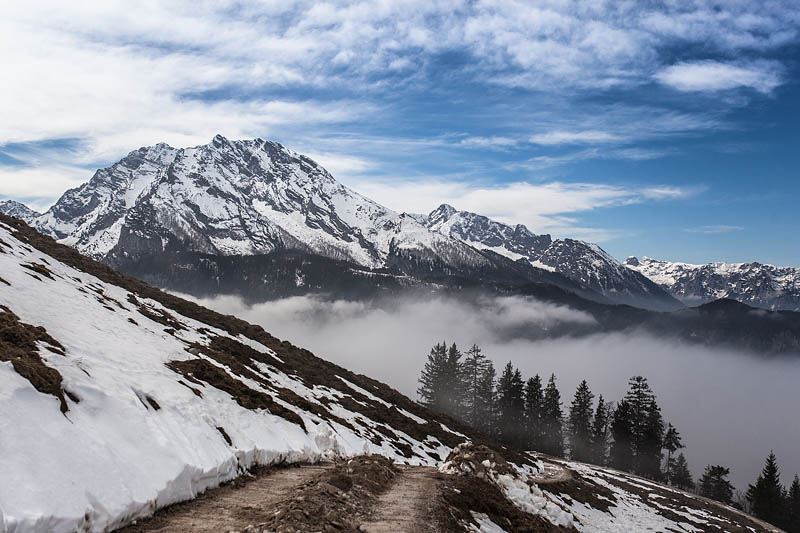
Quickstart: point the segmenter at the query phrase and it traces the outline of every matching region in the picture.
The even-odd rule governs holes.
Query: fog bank
[[[325,301],[311,297],[295,297],[248,307],[235,297],[221,297],[198,301],[203,305],[263,326],[267,331],[352,370],[385,382],[416,399],[416,381],[431,346],[439,341],[455,342],[464,349],[477,342],[499,370],[510,359],[520,368],[524,376],[556,374],[565,412],[579,381],[586,378],[593,392],[615,402],[626,393],[628,377],[639,374],[647,377],[657,395],[665,420],[674,423],[682,434],[693,476],[697,479],[708,462],[731,467],[731,479],[740,490],[755,480],[771,448],[777,454],[784,484],[800,469],[800,403],[797,399],[800,380],[800,359],[763,359],[756,354],[693,346],[642,335],[601,334],[580,338],[530,340],[530,331],[545,331],[559,324],[585,325],[594,322],[592,316],[567,308],[516,296],[483,300],[478,306],[447,298],[425,300],[396,299],[378,304],[344,301]]]

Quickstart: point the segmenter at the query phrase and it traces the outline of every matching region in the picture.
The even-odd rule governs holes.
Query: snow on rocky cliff
[[[645,257],[641,258],[629,257],[625,262],[625,266],[646,276],[669,291],[676,298],[693,305],[700,304],[723,298],[733,299],[752,306],[776,310],[800,311],[800,268],[774,266],[757,262],[747,263],[733,263],[715,262],[701,265],[678,262],[661,261]]]
[[[268,253],[278,248],[294,248],[371,267],[384,267],[391,250],[419,250],[445,259],[447,263],[478,265],[488,262],[481,254],[457,240],[429,231],[413,218],[390,210],[338,183],[327,171],[312,160],[276,143],[259,139],[240,141],[230,140],[218,135],[208,144],[190,148],[176,149],[163,144],[138,149],[110,167],[98,170],[89,182],[64,194],[51,210],[32,222],[38,229],[96,259],[108,259],[113,265],[115,257],[127,257],[167,249],[187,250],[217,255],[248,255]]]
[[[661,309],[681,307],[666,292],[641,275],[623,267],[595,245],[573,240],[552,240],[549,235],[536,235],[520,224],[514,227],[444,205],[427,216],[397,213],[340,184],[327,171],[312,160],[277,143],[259,139],[238,141],[217,136],[207,145],[177,149],[163,144],[137,149],[112,166],[98,170],[86,184],[66,192],[49,211],[41,215],[21,211],[20,204],[0,208],[0,212],[17,213],[42,232],[94,258],[121,268],[138,260],[168,251],[227,256],[261,255],[280,249],[299,250],[372,268],[396,268],[409,275],[459,276],[471,278],[491,277],[508,281],[561,283],[557,279],[531,267],[559,273],[583,291],[598,293],[607,300]],[[527,270],[510,262],[525,260]]]
[[[478,249],[489,250],[516,261],[523,260],[529,262],[532,266],[556,272],[615,301],[649,308],[674,309],[681,306],[659,286],[644,276],[627,268],[597,245],[574,239],[552,239],[550,235],[536,235],[523,225],[510,226],[477,214],[458,210],[448,204],[444,204],[422,219],[431,230],[456,238]]]

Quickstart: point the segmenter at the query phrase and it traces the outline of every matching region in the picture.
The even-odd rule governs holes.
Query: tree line
[[[545,381],[538,375],[525,379],[519,369],[509,361],[498,376],[493,363],[476,344],[464,353],[455,345],[442,342],[432,347],[420,375],[418,393],[420,402],[430,408],[461,420],[502,443],[521,450],[534,450],[551,455],[618,469],[672,485],[684,490],[693,490],[704,496],[751,511],[754,515],[789,531],[800,533],[800,484],[796,477],[789,490],[779,485],[774,455],[767,462],[764,472],[746,494],[734,500],[734,489],[728,480],[729,469],[719,465],[708,465],[701,479],[695,484],[683,450],[684,446],[677,428],[663,419],[656,396],[644,376],[630,377],[626,395],[616,403],[606,401],[602,395],[595,397],[585,379],[579,384],[565,413],[555,373]]]

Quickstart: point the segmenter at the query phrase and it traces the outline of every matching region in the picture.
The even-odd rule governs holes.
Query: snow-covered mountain
[[[429,411],[384,384],[335,365],[234,317],[224,316],[168,294],[119,273],[45,237],[15,219],[0,215],[0,512],[0,531],[12,533],[109,532],[237,477],[257,466],[325,461],[375,453],[399,463],[421,465],[439,477],[440,493],[424,495],[431,522],[438,516],[451,517],[453,531],[568,531],[591,532],[652,530],[686,532],[702,530],[763,531],[775,530],[734,510],[671,488],[616,471],[505,449],[455,420]],[[347,506],[355,491],[343,495],[331,484],[325,486],[336,505]]]
[[[717,262],[699,265],[679,262],[660,261],[646,257],[641,258],[629,257],[625,262],[625,266],[646,276],[666,289],[675,297],[686,303],[695,305],[723,298],[733,299],[752,306],[776,310],[800,311],[800,268],[780,267],[755,262],[749,263],[731,263]]]
[[[139,149],[108,168],[98,170],[88,183],[67,192],[50,211],[32,222],[38,229],[71,245],[91,257],[112,263],[162,250],[185,250],[223,256],[264,254],[282,248],[297,249],[374,268],[385,267],[393,255],[433,256],[450,266],[486,266],[490,263],[484,255],[456,240],[427,230],[412,217],[389,210],[340,184],[319,164],[274,142],[261,140],[231,141],[218,135],[208,145],[179,149],[162,144]]]
[[[675,309],[681,305],[659,287],[621,265],[595,245],[573,240],[552,240],[549,235],[535,235],[522,225],[513,227],[443,205],[428,216],[397,213],[345,187],[314,161],[277,143],[261,140],[232,141],[218,135],[207,145],[178,149],[162,144],[136,150],[112,166],[98,170],[86,184],[66,192],[48,212],[38,215],[15,203],[0,204],[0,213],[17,214],[42,232],[78,249],[88,256],[154,280],[163,278],[162,272],[142,272],[143,262],[150,268],[162,253],[190,253],[221,257],[256,256],[282,250],[296,250],[373,269],[390,269],[407,276],[456,277],[473,281],[498,281],[506,283],[550,283],[593,299],[660,309]]]
[[[626,303],[640,307],[674,309],[674,300],[660,287],[639,273],[627,268],[597,245],[574,239],[563,239],[553,240],[550,235],[536,235],[523,225],[510,226],[477,214],[458,210],[448,204],[444,204],[422,219],[430,229],[460,240],[477,249],[489,250],[516,261],[523,260],[534,266],[559,273],[605,296],[612,301]]]
[[[25,205],[19,202],[11,200],[0,201],[0,212],[20,219],[30,224],[42,214],[32,210]]]

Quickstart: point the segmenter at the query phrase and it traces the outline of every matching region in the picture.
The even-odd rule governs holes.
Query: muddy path
[[[332,464],[306,465],[264,469],[253,477],[243,477],[219,488],[210,490],[193,500],[175,505],[159,511],[152,517],[140,520],[136,523],[119,530],[118,533],[184,533],[190,531],[194,533],[217,533],[243,529],[249,525],[265,521],[274,505],[280,501],[290,497],[297,487],[332,468]]]
[[[432,517],[436,510],[441,482],[441,477],[436,468],[400,466],[400,471],[393,483],[381,496],[371,515],[361,523],[360,530],[370,533],[423,533],[437,531]]]

